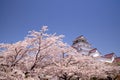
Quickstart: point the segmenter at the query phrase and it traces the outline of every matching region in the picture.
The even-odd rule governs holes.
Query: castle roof
[[[116,57],[114,61],[116,62],[120,62],[120,57]]]
[[[98,48],[95,48],[91,50],[90,49],[89,53],[95,53],[97,49]]]
[[[89,44],[86,38],[82,35],[80,36],[79,36],[73,41],[73,45],[74,43],[83,42]]]
[[[116,55],[114,54],[116,53],[112,53],[104,55],[104,58],[111,58]]]
[[[73,41],[80,40],[78,39],[86,40],[86,38],[82,35],[80,36],[79,36]]]

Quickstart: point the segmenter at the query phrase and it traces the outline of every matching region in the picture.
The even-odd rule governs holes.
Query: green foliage
[[[120,62],[118,62],[117,65],[120,66]]]

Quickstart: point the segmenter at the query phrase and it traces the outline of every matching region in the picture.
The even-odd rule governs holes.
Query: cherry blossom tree
[[[68,44],[63,42],[62,40],[64,36],[62,35],[51,34],[47,34],[46,31],[48,30],[47,26],[43,26],[41,30],[39,31],[30,31],[23,41],[19,41],[15,43],[11,44],[7,44],[3,43],[0,44],[0,79],[19,80],[40,80],[44,78],[52,79],[57,80],[62,80],[81,79],[85,79],[87,80],[91,78],[92,77],[105,77],[108,75],[107,73],[113,70],[119,70],[120,68],[112,65],[105,64],[105,63],[94,60],[93,58],[88,56],[84,56],[79,53],[69,45]]]
[[[26,38],[22,41],[17,42],[12,44],[0,44],[1,63],[0,61],[1,67],[4,67],[6,70],[6,68],[11,69],[7,72],[12,72],[13,70],[13,73],[16,68],[16,71],[20,71],[25,75],[23,76],[22,77],[26,76],[24,77],[37,77],[35,76],[37,75],[41,75],[44,68],[45,67],[46,67],[53,63],[50,61],[51,57],[54,57],[49,55],[53,55],[58,54],[62,51],[63,48],[62,47],[66,45],[66,44],[62,42],[63,35],[56,36],[58,35],[54,34],[48,34],[44,32],[47,31],[47,26],[44,26],[39,32],[35,31],[34,30],[29,32],[29,33]],[[5,68],[4,66],[8,66]],[[2,71],[5,72],[7,71]],[[37,76],[38,77],[40,76]]]
[[[73,79],[77,80],[82,79],[88,80],[92,77],[106,78],[108,76],[107,72],[108,73],[114,70],[119,70],[120,68],[112,65],[108,65],[102,62],[97,61],[93,59],[94,58],[88,56],[84,56],[78,53],[73,49],[70,48],[66,50],[68,50],[68,51],[64,53],[67,53],[65,57],[61,58],[58,62],[58,59],[53,59],[53,62],[54,66],[50,66],[45,69],[46,73],[50,73],[48,75],[56,76],[60,79],[65,80],[69,80]],[[55,58],[57,58],[56,56]]]

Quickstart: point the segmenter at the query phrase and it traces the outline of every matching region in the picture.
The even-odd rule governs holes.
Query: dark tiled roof
[[[108,54],[104,55],[104,58],[111,58],[116,54],[113,53]]]
[[[82,35],[80,36],[79,36],[73,41],[79,40],[77,39],[82,39],[86,40],[86,38]]]
[[[84,37],[85,36],[81,35],[76,38],[76,39]]]
[[[114,61],[116,62],[120,62],[120,57],[116,57]]]
[[[97,48],[95,48],[91,50],[90,49],[89,53],[93,53],[96,52]]]

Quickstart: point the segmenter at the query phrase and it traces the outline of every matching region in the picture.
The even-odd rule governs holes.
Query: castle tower
[[[111,63],[116,59],[116,57],[114,53],[107,54],[104,56],[100,55],[102,54],[96,49],[98,48],[94,48],[90,45],[92,44],[89,44],[86,38],[82,35],[78,37],[73,41],[72,47],[76,49],[79,53],[85,55],[90,56],[99,61]]]
[[[88,42],[86,38],[82,35],[78,37],[73,41],[72,47],[74,48],[80,53],[84,55],[88,55],[90,50],[92,50],[93,49],[89,43]]]

